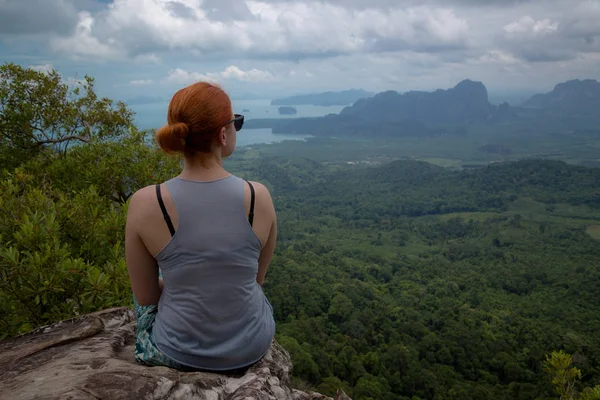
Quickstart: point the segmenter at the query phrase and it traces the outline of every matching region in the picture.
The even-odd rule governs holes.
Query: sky
[[[511,98],[551,90],[556,83],[571,79],[600,78],[600,0],[335,0],[319,1],[297,0],[0,0],[0,59],[43,71],[54,68],[67,79],[78,79],[86,74],[95,77],[97,90],[101,95],[138,104],[168,100],[176,90],[198,80],[210,80],[220,83],[235,99],[251,96],[270,98],[302,93],[359,88],[375,92],[389,90],[397,91],[446,89],[465,79],[482,81],[494,99]]]

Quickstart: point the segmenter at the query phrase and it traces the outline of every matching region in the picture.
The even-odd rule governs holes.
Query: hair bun
[[[180,139],[185,140],[189,134],[189,130],[188,125],[182,122],[175,122],[177,123],[170,124],[168,125],[172,133],[172,135]]]
[[[186,139],[189,133],[189,129],[187,124],[180,122],[166,125],[157,130],[155,134],[155,139],[159,146],[167,153],[183,153],[186,148]]]

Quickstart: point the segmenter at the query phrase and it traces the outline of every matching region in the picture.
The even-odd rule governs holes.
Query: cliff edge
[[[316,393],[306,393],[290,388],[290,377],[292,366],[289,353],[274,341],[269,351],[261,361],[251,367],[244,375],[232,376],[199,372],[181,372],[165,367],[149,367],[138,364],[134,361],[135,332],[135,317],[132,309],[124,307],[110,309],[90,314],[71,320],[59,322],[18,337],[0,341],[0,398],[13,400],[30,399],[68,399],[75,400],[108,399],[170,399],[222,400],[247,399],[280,399],[303,400],[332,398]],[[336,396],[336,400],[350,399],[340,390]]]

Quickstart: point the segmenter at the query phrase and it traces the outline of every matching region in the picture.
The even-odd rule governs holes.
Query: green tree
[[[371,374],[366,374],[359,379],[354,387],[353,392],[354,399],[361,400],[372,400],[383,399],[385,394],[387,394],[389,389],[387,383],[384,379],[379,379]]]
[[[582,377],[581,370],[572,366],[572,356],[561,350],[557,352],[554,351],[546,356],[544,367],[545,371],[550,375],[554,390],[560,397],[561,400],[600,400],[600,385],[593,388],[585,388],[580,394],[577,389]]]
[[[1,331],[3,335],[21,333],[42,325],[106,307],[128,304],[130,300],[129,281],[123,257],[123,247],[124,205],[116,205],[99,196],[92,186],[81,192],[67,194],[53,189],[49,186],[35,187],[28,182],[30,177],[18,172],[14,177],[0,181],[0,295],[0,319],[3,325]]]
[[[0,336],[14,335],[51,322],[108,307],[130,304],[131,296],[123,249],[125,219],[128,199],[132,193],[143,186],[162,181],[174,175],[179,167],[179,159],[162,155],[148,140],[148,133],[139,131],[132,125],[132,112],[119,102],[114,108],[112,100],[98,98],[94,91],[93,79],[86,77],[85,81],[73,88],[63,81],[57,72],[42,73],[11,64],[0,65],[0,166],[5,168],[0,177]]]
[[[318,366],[307,351],[301,346],[295,338],[284,336],[280,336],[278,339],[279,343],[290,353],[294,368],[294,374],[309,382],[319,382],[321,379]]]
[[[3,158],[3,167],[13,167],[20,157],[30,157],[36,154],[44,147],[51,147],[63,155],[72,145],[91,142],[95,140],[108,140],[117,138],[125,134],[132,125],[133,114],[122,101],[115,104],[109,98],[99,98],[94,89],[94,79],[86,75],[82,81],[66,82],[57,71],[42,72],[31,69],[27,69],[12,63],[0,65],[0,150],[5,156],[15,152],[18,157]]]

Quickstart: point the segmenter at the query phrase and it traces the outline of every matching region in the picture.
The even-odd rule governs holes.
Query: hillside
[[[451,171],[422,162],[398,161],[379,167],[350,167],[333,172],[310,161],[275,158],[244,166],[244,176],[265,182],[271,187],[281,223],[278,250],[265,291],[273,303],[278,324],[278,339],[291,351],[295,376],[324,391],[341,384],[354,398],[401,399],[450,399],[449,392],[461,399],[553,399],[542,365],[546,352],[559,349],[578,354],[577,366],[584,369],[584,386],[600,383],[600,341],[595,333],[600,329],[596,316],[600,311],[600,273],[596,261],[600,255],[600,246],[586,227],[600,225],[600,190],[592,183],[600,180],[600,169],[578,167],[559,162],[531,160],[496,165],[473,171]]]
[[[345,105],[349,105],[362,98],[370,97],[374,94],[360,89],[351,89],[349,90],[335,92],[331,91],[319,93],[299,95],[282,98],[274,99],[271,101],[271,105],[311,105],[322,106]]]
[[[592,79],[588,79],[582,80],[576,79],[557,84],[551,92],[535,95],[523,103],[523,107],[543,109],[550,109],[567,113],[578,114],[586,114],[598,116],[600,113],[600,82]]]

